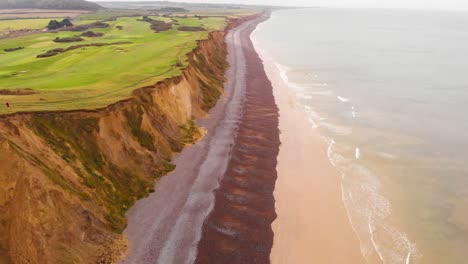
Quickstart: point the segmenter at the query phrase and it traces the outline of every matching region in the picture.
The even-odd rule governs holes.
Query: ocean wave
[[[337,99],[340,101],[346,103],[344,102],[348,102],[351,100],[349,99],[341,96],[337,96]]]
[[[287,75],[290,69],[287,67],[278,63],[275,63],[275,65],[279,71],[280,72],[280,76],[283,81],[285,84],[289,84],[289,77]]]
[[[305,105],[303,107],[305,112],[307,116],[315,120],[316,121],[322,121],[327,119],[323,117],[316,112],[312,107]]]
[[[301,93],[299,94],[298,95],[299,99],[308,100],[313,99],[313,96],[306,93]]]
[[[351,134],[353,130],[352,127],[343,126],[339,125],[332,124],[327,122],[322,122],[318,124],[320,128],[324,128],[336,135],[342,136],[346,136]]]
[[[391,224],[389,219],[392,211],[390,201],[383,196],[380,191],[380,183],[377,176],[361,164],[352,161],[341,154],[340,148],[347,149],[349,147],[338,146],[335,140],[331,140],[327,152],[328,157],[331,163],[342,175],[342,198],[346,208],[350,222],[359,238],[361,245],[361,253],[369,263],[377,258],[383,263],[418,263],[422,257],[415,244],[410,241],[408,235]],[[359,148],[356,148],[356,157]]]
[[[314,95],[329,96],[333,94],[334,93],[330,90],[310,90],[306,91],[307,94]]]
[[[393,160],[397,158],[397,156],[393,154],[385,152],[376,152],[375,154],[378,156],[383,157],[381,158],[391,159]]]
[[[317,86],[322,87],[326,87],[330,85],[327,83],[319,83],[315,82],[313,83],[305,83],[304,85],[311,87],[315,87]]]
[[[300,92],[303,94],[298,97],[305,97],[310,98],[310,95],[322,95],[327,96],[332,94],[332,90],[311,90],[311,88],[322,87],[326,87],[330,85],[328,83],[318,82],[302,82],[300,83],[292,82],[287,74],[291,71],[291,68],[287,66],[278,63],[274,63],[279,72],[282,80],[288,87],[292,89],[296,92]]]

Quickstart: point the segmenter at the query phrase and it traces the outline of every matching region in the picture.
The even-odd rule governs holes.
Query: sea
[[[457,11],[311,8],[273,11],[270,19],[260,25],[251,37],[258,52],[274,61],[281,77],[296,98],[299,106],[308,117],[310,126],[317,130],[328,146],[328,158],[341,175],[342,199],[348,214],[349,221],[359,239],[361,252],[368,263],[408,263],[461,264],[468,263],[468,13]]]

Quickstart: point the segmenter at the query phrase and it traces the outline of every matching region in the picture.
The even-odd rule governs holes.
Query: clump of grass
[[[199,26],[181,26],[177,29],[180,31],[190,31],[194,32],[205,31],[207,30],[203,27]]]
[[[3,50],[6,52],[12,52],[24,49],[24,47],[20,46],[21,47],[11,48],[7,48]]]
[[[166,162],[164,163],[156,169],[156,171],[154,175],[157,178],[159,178],[175,170],[176,166],[176,165],[170,163],[170,162]]]
[[[194,119],[192,117],[192,119],[188,121],[186,125],[180,127],[183,136],[183,140],[185,144],[194,144],[198,139],[200,135],[199,130],[195,123]]]
[[[221,95],[221,91],[215,86],[209,84],[202,80],[200,80],[200,87],[202,91],[203,99],[202,109],[206,111],[210,110],[211,108],[215,106],[217,102]]]
[[[148,150],[155,151],[154,140],[153,136],[149,133],[143,130],[141,127],[144,112],[142,106],[138,106],[135,111],[134,109],[133,111],[128,110],[123,113],[125,114],[127,121],[127,123],[131,129],[131,131],[134,136],[140,144],[142,146],[148,149]]]
[[[80,37],[69,37],[63,38],[57,37],[54,40],[54,42],[61,43],[80,42],[85,40],[84,39]]]
[[[87,31],[83,33],[82,32],[81,36],[86,37],[90,37],[94,38],[97,37],[101,37],[105,34],[103,33],[98,32],[98,33],[91,31]]]

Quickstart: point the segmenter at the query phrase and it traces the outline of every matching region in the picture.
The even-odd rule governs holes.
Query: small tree
[[[73,25],[69,19],[67,18],[61,21],[63,22],[60,23],[62,27],[73,27]]]
[[[48,25],[47,28],[50,30],[55,30],[61,27],[61,23],[56,20],[51,20]]]
[[[149,22],[150,22],[154,19],[152,19],[147,16],[143,16],[142,19],[142,21]]]

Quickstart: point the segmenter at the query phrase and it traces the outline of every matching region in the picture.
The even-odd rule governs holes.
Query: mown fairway
[[[181,67],[176,66],[178,59],[186,66],[186,54],[196,47],[196,41],[208,38],[208,31],[198,32],[182,32],[177,30],[177,25],[171,30],[159,33],[153,33],[148,22],[138,21],[142,17],[124,17],[114,21],[107,22],[111,27],[100,29],[90,29],[94,32],[102,32],[105,36],[92,38],[84,37],[85,41],[69,43],[57,43],[53,41],[56,37],[60,38],[78,36],[83,32],[41,33],[19,37],[12,39],[0,39],[0,91],[7,89],[11,91],[29,89],[27,95],[0,95],[0,114],[22,111],[32,111],[99,108],[128,97],[135,88],[155,83],[160,80],[180,74]],[[200,20],[192,17],[186,18],[176,18],[181,25],[201,26],[211,30],[221,29],[224,25],[226,19],[219,17],[204,18]],[[56,48],[65,48],[75,45],[98,43],[114,43],[117,42],[131,42],[127,44],[122,44],[99,47],[88,47],[72,50],[49,58],[36,58],[36,56]],[[4,52],[5,48],[25,47],[13,52]],[[150,17],[151,18],[170,22],[171,18]],[[77,24],[81,24],[94,21],[79,21]],[[10,102],[10,109],[5,106],[6,102]],[[117,29],[121,25],[121,30]]]
[[[11,30],[32,29],[41,29],[45,27],[51,19],[47,18],[41,18],[39,19],[18,19],[4,20],[0,20],[0,37],[3,33],[7,33]]]

